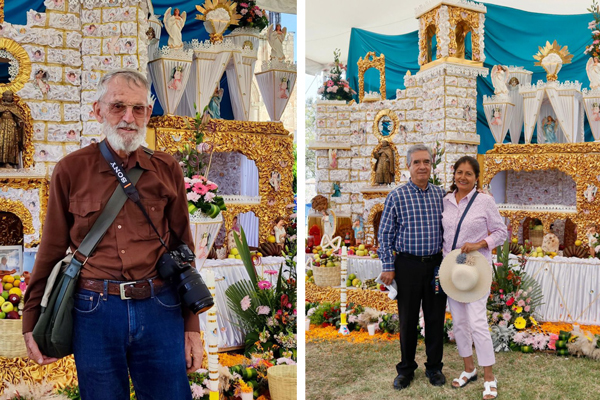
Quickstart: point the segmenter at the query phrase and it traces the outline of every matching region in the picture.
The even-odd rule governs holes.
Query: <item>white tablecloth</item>
[[[206,260],[200,272],[201,276],[206,269],[210,269],[215,273],[216,289],[217,319],[219,330],[219,347],[220,349],[244,345],[245,333],[231,321],[235,321],[235,315],[231,312],[227,306],[227,299],[225,293],[226,289],[231,285],[241,280],[250,280],[242,261],[235,259],[225,259],[223,260]],[[262,265],[257,267],[257,273],[264,276],[265,280],[269,280],[274,284],[276,284],[277,275],[267,275],[263,272],[270,269],[279,271],[280,265],[286,262],[283,257],[262,257]],[[199,316],[200,320],[200,328],[205,332],[207,321],[207,313],[204,313]]]
[[[577,323],[592,325],[600,325],[600,259],[582,259],[558,257],[552,259],[548,257],[541,258],[530,258],[525,266],[525,271],[540,284],[542,291],[544,304],[536,310],[542,321]]]
[[[541,321],[576,323],[594,325],[600,325],[600,259],[583,259],[559,257],[553,258],[546,257],[542,258],[529,258],[524,270],[540,284],[542,291],[544,304],[537,309],[537,313]],[[348,274],[353,273],[361,280],[376,278],[382,269],[380,260],[358,257],[349,257]],[[516,256],[511,256],[512,260],[516,262]]]

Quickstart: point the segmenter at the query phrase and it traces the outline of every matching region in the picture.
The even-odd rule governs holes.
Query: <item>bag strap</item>
[[[475,192],[465,209],[457,226],[456,232],[454,237],[454,241],[452,246],[452,250],[456,249],[457,242],[460,231],[461,225],[466,215],[474,201],[478,194],[477,190]]]
[[[163,247],[168,251],[170,250],[163,240],[161,236],[141,203],[139,193],[135,187],[136,182],[129,178],[126,172],[118,164],[115,160],[105,141],[102,141],[99,146],[101,153],[110,166],[112,170],[123,190],[122,192],[132,201],[138,206],[155,232]]]

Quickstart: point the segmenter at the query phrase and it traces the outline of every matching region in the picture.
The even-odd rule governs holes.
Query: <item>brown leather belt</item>
[[[150,298],[152,294],[152,284],[154,287],[154,294],[157,294],[166,284],[164,281],[157,277],[149,280],[133,281],[126,282],[108,281],[107,290],[109,295],[118,295],[123,300],[131,299],[140,300]],[[87,290],[99,293],[104,293],[105,280],[101,280],[80,278],[78,281],[78,287]]]

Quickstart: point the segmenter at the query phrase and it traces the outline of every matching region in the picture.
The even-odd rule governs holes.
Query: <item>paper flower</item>
[[[515,319],[514,325],[516,329],[524,329],[526,325],[526,321],[523,317],[519,317]]]
[[[266,306],[262,305],[264,306],[259,306],[257,309],[257,314],[260,315],[269,315],[270,311],[270,308],[267,306]]]

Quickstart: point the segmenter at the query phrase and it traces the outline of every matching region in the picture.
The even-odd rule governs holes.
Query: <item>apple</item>
[[[576,240],[575,242],[575,246],[579,246],[578,247],[582,245],[582,241],[580,240]]]
[[[241,257],[239,254],[234,256],[236,260],[237,259],[241,259]]]
[[[518,238],[514,237],[513,239],[512,237],[512,243],[513,243],[517,244],[518,242]]]
[[[5,301],[0,307],[1,311],[5,312],[6,313],[13,311],[14,307],[12,303],[8,301]]]
[[[9,292],[10,291],[6,290],[2,292],[2,296],[5,300],[8,299],[9,293]]]
[[[366,245],[360,244],[358,248],[360,250],[365,250],[365,246]]]
[[[230,254],[234,255],[234,256],[239,254],[239,252],[237,248],[233,248],[230,250]]]
[[[357,278],[355,274],[353,273],[351,273],[348,277],[348,279],[352,281],[353,280]]]
[[[11,303],[14,305],[12,306],[16,306],[19,304],[20,298],[21,297],[16,294],[10,294],[7,300]]]
[[[6,319],[19,319],[19,315],[17,311],[11,311],[6,314]]]
[[[0,319],[5,319],[6,317],[6,313],[2,312],[0,312]]]
[[[231,259],[235,259],[236,258],[235,255],[231,254],[229,254],[227,258]]]
[[[3,298],[5,297],[0,296],[0,307],[6,300]]]
[[[385,285],[381,284],[380,283],[379,288],[381,291],[386,291],[387,289]]]
[[[348,255],[354,255],[355,253],[353,249],[349,249],[351,250],[348,250]]]

